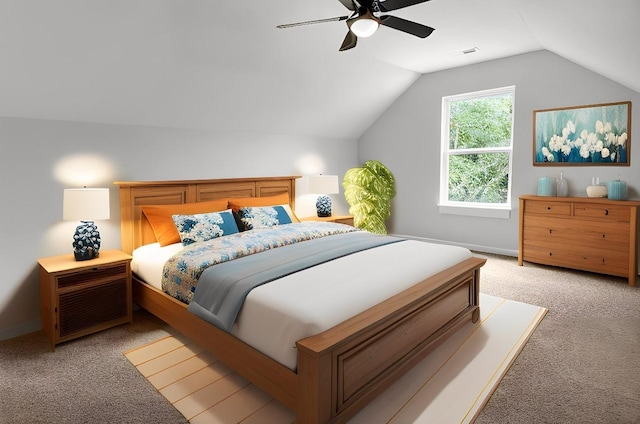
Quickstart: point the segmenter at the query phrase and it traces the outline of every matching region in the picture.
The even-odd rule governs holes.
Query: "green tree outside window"
[[[459,202],[464,203],[498,205],[507,205],[510,200],[510,163],[511,159],[514,97],[514,87],[505,89],[450,97],[444,99],[445,132],[447,139],[443,141],[443,175],[446,179],[446,193],[441,193],[441,201],[454,203]]]

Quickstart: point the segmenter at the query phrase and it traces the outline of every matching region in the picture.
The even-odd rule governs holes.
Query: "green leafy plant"
[[[391,171],[380,162],[375,160],[370,160],[365,163],[363,167],[349,169],[346,173],[342,184],[345,190],[345,199],[350,206],[349,211],[354,218],[354,226],[378,234],[387,234],[385,221],[391,216],[391,199],[396,196],[395,179]]]

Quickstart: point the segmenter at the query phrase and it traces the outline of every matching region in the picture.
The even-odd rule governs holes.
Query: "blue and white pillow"
[[[273,227],[273,226],[292,223],[291,218],[283,206],[269,206],[267,207],[244,207],[238,210],[239,226],[244,231],[253,229]]]
[[[231,210],[226,211],[189,215],[171,215],[176,226],[182,242],[184,246],[197,242],[205,241],[239,232]]]

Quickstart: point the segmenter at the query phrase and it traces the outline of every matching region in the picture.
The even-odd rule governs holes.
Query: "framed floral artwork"
[[[630,166],[630,156],[631,131],[631,101],[541,110],[533,110],[534,128],[533,153],[533,165],[540,166],[565,165],[609,165]]]

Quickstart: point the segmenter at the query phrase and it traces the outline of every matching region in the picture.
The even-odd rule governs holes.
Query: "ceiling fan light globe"
[[[373,19],[363,17],[358,19],[357,19],[351,24],[350,29],[356,36],[364,38],[369,37],[375,33],[379,26],[379,22]]]

